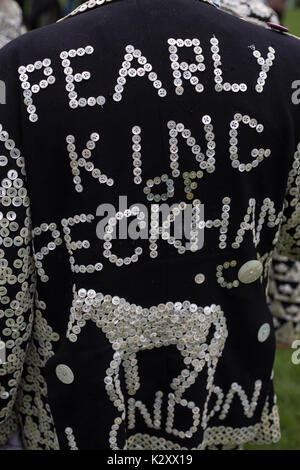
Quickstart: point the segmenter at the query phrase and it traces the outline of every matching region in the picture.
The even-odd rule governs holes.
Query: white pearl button
[[[270,325],[268,323],[264,323],[260,328],[258,332],[258,336],[257,337],[259,342],[263,343],[264,342],[268,339],[269,335],[270,335],[271,329]]]
[[[61,364],[56,367],[56,373],[57,377],[62,383],[67,384],[71,384],[74,380],[74,375],[72,371],[67,365]]]
[[[200,284],[204,283],[205,279],[205,278],[204,274],[200,273],[196,275],[194,279],[196,283],[196,284]]]
[[[259,279],[262,274],[263,270],[263,266],[261,262],[257,260],[251,260],[244,264],[240,269],[238,273],[238,279],[239,279],[241,283],[248,284],[252,283]]]

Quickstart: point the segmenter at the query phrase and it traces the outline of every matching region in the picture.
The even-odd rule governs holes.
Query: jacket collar
[[[114,0],[88,0],[79,6],[69,14],[63,18],[58,21],[60,21],[87,11],[102,5],[109,3],[110,3]],[[218,0],[215,1],[211,0],[199,0],[205,3],[208,3],[213,6],[217,7],[219,6],[217,2]]]
[[[74,10],[66,16],[63,18],[58,21],[60,21],[87,11],[110,2],[113,0],[87,0],[87,1],[80,5]]]

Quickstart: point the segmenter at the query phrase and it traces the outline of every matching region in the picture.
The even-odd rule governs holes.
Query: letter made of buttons
[[[147,76],[147,77],[157,91],[159,97],[165,97],[167,93],[165,88],[163,88],[162,82],[154,71],[152,65],[148,61],[146,57],[142,55],[142,52],[138,49],[137,49],[132,45],[127,45],[125,49],[125,53],[124,60],[121,67],[119,71],[119,76],[117,80],[117,84],[115,86],[115,92],[113,95],[113,100],[119,103],[122,99],[122,96],[124,91],[124,87],[126,83],[128,78],[143,77]],[[132,62],[135,62],[136,60],[139,66],[136,68],[132,67]]]
[[[67,219],[62,219],[61,223],[63,227],[64,239],[69,255],[70,264],[72,272],[84,274],[86,273],[91,274],[97,271],[97,272],[102,271],[103,267],[103,263],[97,262],[94,264],[84,265],[80,265],[76,263],[75,255],[76,251],[81,250],[85,250],[90,248],[90,242],[87,240],[73,240],[71,236],[72,234],[72,227],[80,226],[79,224],[91,223],[96,218],[90,214],[82,214],[80,215],[76,215]]]
[[[256,201],[254,198],[250,198],[248,207],[245,215],[241,223],[234,241],[231,246],[235,249],[239,249],[244,239],[246,231],[250,231],[252,235],[253,245],[257,248],[260,242],[260,236],[262,229],[266,226],[269,228],[279,227],[282,219],[282,210],[277,215],[274,206],[274,202],[269,198],[264,199],[260,209],[259,216],[258,220],[256,225],[255,214],[257,208],[258,210],[258,206]],[[278,235],[277,231],[273,243],[275,245],[277,241]]]
[[[71,451],[72,450],[78,450],[78,448],[75,439],[73,429],[70,427],[66,427],[65,430],[66,437],[68,441],[68,445]]]
[[[133,398],[129,398],[128,403],[128,429],[134,429],[136,421],[136,410],[139,410],[148,427],[155,429],[161,429],[162,425],[162,406],[163,392],[158,390],[155,394],[155,397],[153,409],[153,418],[145,405],[140,400],[136,400]]]
[[[235,279],[233,281],[229,281],[225,280],[224,275],[224,269],[227,270],[230,268],[234,268],[237,264],[236,260],[232,260],[231,262],[227,261],[222,264],[224,265],[219,265],[218,264],[216,273],[217,281],[220,285],[222,287],[229,289],[235,288],[239,286],[239,280]]]
[[[170,231],[171,224],[175,222],[176,218],[180,216],[185,208],[186,204],[181,202],[180,204],[172,208],[171,213],[168,213],[166,219],[163,218],[162,227],[160,227],[159,222],[160,206],[154,203],[151,207],[150,237],[149,240],[150,257],[154,259],[158,257],[158,241],[160,236],[170,244],[174,246],[177,250],[179,254],[185,254],[186,248],[182,244],[182,240],[176,240],[176,236],[171,236]]]
[[[35,227],[33,230],[33,242],[35,247],[35,251],[34,256],[36,269],[41,281],[44,282],[48,282],[49,276],[45,272],[42,261],[49,253],[53,252],[56,248],[62,244],[61,234],[57,227],[57,223],[52,223],[48,224],[43,222],[39,227]],[[38,249],[37,246],[37,237],[41,237],[46,231],[51,233],[52,240],[45,245]]]
[[[224,197],[222,200],[222,208],[221,217],[213,220],[200,220],[198,225],[198,229],[203,230],[206,228],[208,229],[219,228],[219,248],[223,250],[227,247],[227,236],[229,224],[230,214],[230,209],[231,199],[228,197]],[[199,204],[199,200],[194,200],[192,205]]]
[[[224,420],[227,415],[235,395],[238,395],[244,408],[245,414],[248,418],[254,417],[253,416],[258,403],[258,399],[261,391],[262,385],[262,380],[256,380],[254,387],[254,392],[250,403],[244,391],[240,385],[236,383],[232,384],[230,389],[225,398],[225,399],[220,416],[220,419]]]
[[[103,247],[104,248],[103,255],[106,258],[112,263],[119,267],[133,263],[137,262],[143,251],[142,247],[137,247],[132,255],[124,258],[121,258],[116,255],[112,253],[112,241],[113,237],[114,229],[117,223],[117,221],[134,216],[137,217],[142,214],[144,215],[136,205],[133,208],[125,210],[124,212],[118,211],[115,217],[110,218],[107,225],[105,229],[105,233]],[[137,223],[141,226],[142,220]]]
[[[90,160],[93,151],[96,147],[96,143],[99,141],[100,137],[98,133],[95,132],[90,135],[90,139],[86,142],[86,148],[81,152],[81,156],[78,155],[75,143],[75,137],[71,135],[66,136],[67,148],[69,155],[70,160],[70,165],[73,177],[73,182],[75,186],[75,190],[79,193],[83,191],[83,187],[81,177],[81,173],[80,168],[83,168],[95,178],[101,184],[105,184],[110,187],[114,185],[114,181],[112,178],[108,178],[105,174],[102,173],[100,169],[94,167],[94,163]]]
[[[254,148],[251,152],[251,156],[253,157],[253,161],[247,164],[239,162],[238,141],[238,130],[241,123],[247,125],[251,128],[256,129],[256,133],[262,133],[264,129],[263,125],[258,123],[256,119],[252,119],[247,115],[243,115],[237,112],[230,124],[230,146],[229,150],[231,163],[232,167],[237,169],[241,172],[248,172],[257,167],[263,160],[271,155],[271,149],[258,149]]]
[[[170,198],[174,197],[174,183],[172,179],[166,174],[161,175],[163,176],[157,176],[152,179],[148,179],[146,182],[146,186],[143,189],[143,191],[146,196],[148,201],[152,201],[156,202],[165,201]],[[154,187],[159,185],[163,182],[166,186],[166,192],[162,194],[154,193]]]
[[[222,63],[221,58],[218,39],[214,36],[210,41],[211,47],[212,57],[214,64],[214,72],[215,90],[218,92],[224,91],[227,92],[231,91],[236,93],[241,91],[242,92],[247,92],[247,85],[244,83],[239,84],[235,83],[231,84],[227,82],[223,83],[223,72],[221,68]]]
[[[262,205],[260,209],[258,222],[255,228],[255,246],[257,247],[260,242],[260,236],[262,229],[266,223],[268,227],[272,228],[280,224],[282,215],[281,211],[277,217],[276,212],[274,206],[274,202],[269,199],[271,198],[265,198]],[[266,220],[268,214],[268,218],[266,222]]]
[[[264,89],[267,77],[275,59],[275,52],[274,48],[270,46],[268,48],[268,52],[266,60],[262,57],[261,52],[256,49],[255,46],[250,46],[251,49],[253,49],[253,55],[261,69],[259,76],[257,79],[257,83],[255,87],[256,92],[258,93],[262,93]]]
[[[86,55],[90,55],[94,53],[94,48],[88,44],[88,46],[61,52],[60,57],[62,61],[62,66],[64,69],[66,84],[66,89],[68,93],[69,101],[69,105],[73,110],[79,107],[83,108],[87,106],[93,107],[97,105],[103,107],[106,101],[105,97],[102,96],[85,98],[83,97],[78,98],[78,94],[75,88],[76,83],[79,83],[83,81],[88,81],[91,77],[91,73],[88,71],[79,72],[75,73],[71,65],[71,59],[85,56]]]
[[[182,78],[189,82],[195,88],[196,92],[200,93],[204,91],[204,87],[203,84],[199,83],[199,78],[192,74],[205,71],[206,67],[204,63],[204,57],[202,54],[203,51],[200,45],[200,40],[195,38],[193,39],[175,39],[172,38],[168,39],[171,67],[173,72],[175,91],[177,95],[182,95],[184,91],[183,82]],[[195,63],[179,62],[178,48],[192,48],[195,56]]]
[[[203,441],[196,449],[201,450],[206,449],[206,446],[213,446],[217,442],[221,444],[227,443],[227,444],[239,442],[241,443],[246,442],[272,443],[280,439],[280,430],[278,410],[277,405],[270,406],[270,398],[268,397],[265,402],[262,412],[262,421],[252,426],[240,428],[235,428],[228,426],[215,426],[205,429]],[[232,391],[226,404],[228,407],[232,402],[232,393],[234,393],[241,398],[243,394],[237,383],[233,384]],[[257,393],[260,387],[260,381],[257,381],[254,387],[254,401],[258,397]],[[249,400],[243,397],[245,410],[250,410]],[[276,397],[274,397],[274,401],[276,404]]]
[[[134,183],[138,185],[142,183],[142,164],[141,157],[142,159],[141,150],[141,128],[138,126],[134,126],[132,129],[132,147],[133,169],[133,177]]]
[[[194,252],[201,248],[199,237],[199,233],[202,228],[199,227],[202,213],[202,208],[199,200],[194,200],[192,206],[187,206],[186,202],[181,202],[172,206],[171,209],[167,206],[154,204],[151,205],[151,214],[149,246],[150,252],[150,257],[153,259],[158,257],[158,241],[160,237],[177,250],[178,254],[182,255],[186,253],[187,250]],[[182,241],[184,237],[188,239],[188,243],[184,245]],[[162,225],[160,226],[159,222],[160,212],[162,215]],[[171,228],[172,224],[174,228],[174,232],[171,236]],[[184,232],[183,234],[182,226],[184,226]]]
[[[146,181],[146,185],[143,189],[143,193],[146,195],[147,201],[152,201],[156,202],[165,201],[170,198],[174,197],[174,182],[166,173],[161,176],[157,176],[152,179],[149,179]],[[138,126],[134,126],[132,129],[132,152],[133,162],[134,170],[133,168],[134,184],[141,184],[143,180],[142,175],[142,149],[141,128]],[[161,194],[155,192],[154,190],[155,186],[159,186],[162,182],[166,187],[166,191]]]
[[[137,356],[137,352],[165,346],[175,345],[183,357],[184,365],[190,365],[192,369],[184,369],[178,377],[174,378],[170,385],[173,391],[169,396],[168,416],[166,427],[166,431],[183,438],[190,437],[196,432],[199,421],[199,413],[196,409],[195,404],[183,398],[183,393],[191,387],[206,365],[208,369],[207,389],[212,390],[215,371],[223,350],[228,333],[225,318],[220,306],[215,305],[200,307],[187,301],[181,302],[169,302],[148,308],[128,303],[126,299],[108,295],[104,295],[93,290],[78,289],[74,285],[74,297],[69,319],[67,337],[72,342],[77,341],[77,336],[82,329],[78,326],[84,324],[88,320],[93,321],[105,334],[109,340],[114,351],[114,356],[104,380],[109,397],[113,403],[117,403],[119,412],[125,410],[124,398],[121,392],[118,376],[121,364],[124,368],[126,387],[129,395],[135,396],[140,387],[140,383]],[[174,428],[174,404],[190,408],[193,421],[193,425],[187,432],[179,431]],[[160,420],[156,418],[156,425],[149,417],[143,407],[148,426],[152,427],[159,426]],[[212,339],[208,341],[209,334],[211,330],[215,331]],[[156,394],[156,400],[160,399],[162,394]],[[207,402],[209,401],[212,391],[208,393]],[[112,447],[116,449],[116,439]]]
[[[192,135],[190,130],[186,128],[183,123],[177,123],[173,121],[169,121],[167,125],[169,130],[170,156],[170,167],[174,178],[180,177],[181,172],[179,162],[179,156],[178,137],[181,136],[189,147],[194,160],[199,164],[199,171],[184,172],[183,174],[186,196],[188,200],[192,200],[195,197],[193,192],[198,186],[197,182],[192,180],[203,178],[204,172],[213,173],[215,170],[215,149],[216,147],[214,130],[210,116],[206,115],[202,119],[205,133],[205,137],[207,144],[205,155],[202,151],[201,147],[197,144],[196,140]]]
[[[53,70],[51,66],[51,59],[45,57],[45,59],[37,61],[26,66],[20,66],[18,70],[19,75],[19,79],[21,83],[21,87],[23,91],[24,103],[27,109],[29,116],[29,120],[33,123],[38,122],[38,115],[35,104],[33,102],[33,96],[39,93],[50,85],[54,84],[56,80],[53,74]],[[41,76],[41,69],[43,72],[44,77],[37,83],[31,84],[29,80],[29,75],[37,71]]]

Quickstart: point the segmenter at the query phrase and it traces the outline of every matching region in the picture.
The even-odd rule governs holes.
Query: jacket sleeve
[[[0,361],[0,445],[5,444],[17,426],[18,390],[27,349],[31,336],[33,317],[33,304],[36,280],[32,249],[30,203],[27,186],[24,159],[21,148],[21,128],[18,103],[19,87],[16,79],[17,71],[15,47],[10,44],[0,51],[1,104],[0,109]]]
[[[300,213],[300,143],[299,143],[294,154],[291,169],[288,176],[288,181],[283,213],[283,218],[280,230],[277,244],[272,263],[270,272],[269,295],[270,309],[274,316],[274,323],[278,342],[290,344],[299,337],[300,319]]]
[[[276,248],[278,254],[300,262],[300,143],[298,143],[297,148],[294,154],[291,168],[288,177],[287,187],[283,210],[283,218],[278,237]]]
[[[269,306],[274,318],[274,323],[277,341],[284,344],[291,345],[295,340],[299,338],[300,326],[300,262],[291,260],[286,257],[281,256],[275,253],[271,264],[269,288],[268,294],[269,298]]]

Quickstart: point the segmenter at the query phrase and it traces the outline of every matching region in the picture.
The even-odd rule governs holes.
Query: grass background
[[[291,357],[294,350],[278,350],[274,370],[274,374],[275,389],[277,396],[281,422],[281,429],[282,437],[280,442],[274,445],[260,446],[247,446],[246,448],[252,450],[300,450],[300,365],[294,365],[291,361]],[[290,33],[295,35],[300,36],[300,9],[289,9],[286,10],[283,24],[289,28]]]
[[[288,27],[290,31],[290,33],[295,35],[300,36],[300,8],[296,9],[294,9],[288,8],[286,11],[283,23],[284,23],[284,25]]]

